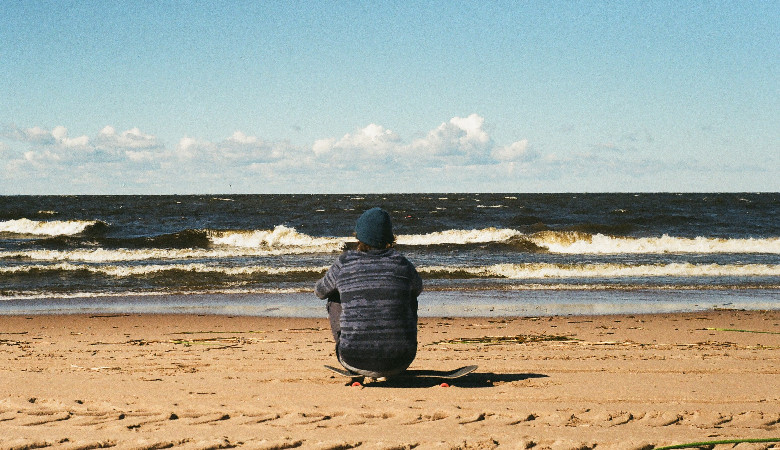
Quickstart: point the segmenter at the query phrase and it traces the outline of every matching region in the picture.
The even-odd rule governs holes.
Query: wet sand
[[[64,315],[0,316],[0,448],[179,448],[186,449],[247,448],[393,449],[420,448],[644,449],[686,442],[780,438],[780,311],[715,311],[679,314],[518,318],[421,318],[418,355],[411,369],[445,370],[476,363],[479,370],[444,387],[441,379],[404,378],[352,387],[351,380],[326,371],[324,364],[337,365],[326,319],[276,318],[183,315]],[[779,447],[780,443],[742,443],[737,448],[762,449]]]

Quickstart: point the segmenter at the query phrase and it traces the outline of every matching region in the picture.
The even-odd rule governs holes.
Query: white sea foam
[[[15,259],[28,259],[38,261],[75,261],[97,263],[161,260],[214,259],[254,256],[277,256],[293,254],[302,254],[311,253],[316,250],[301,247],[289,248],[263,249],[255,248],[232,248],[228,247],[221,249],[89,249],[67,250],[37,250],[15,251],[0,251],[0,258]]]
[[[741,277],[780,276],[780,265],[764,264],[694,264],[690,263],[644,264],[637,265],[609,263],[597,264],[574,264],[529,263],[525,264],[500,264],[481,266],[418,266],[418,271],[425,276],[434,278],[442,275],[464,273],[477,278],[536,279],[587,278],[608,278],[613,279],[639,277]],[[130,265],[107,265],[80,264],[69,262],[61,262],[54,264],[35,264],[0,267],[0,274],[12,274],[53,271],[72,272],[81,271],[118,277],[136,276],[173,271],[204,273],[215,273],[229,275],[247,275],[262,274],[273,275],[302,274],[321,274],[327,270],[328,266],[276,267],[264,266],[220,266],[202,263]]]
[[[636,238],[630,237],[614,237],[601,234],[593,235],[581,232],[555,231],[547,231],[530,234],[525,234],[514,229],[498,228],[487,228],[471,230],[452,230],[416,235],[399,235],[396,242],[401,245],[420,246],[450,244],[457,245],[506,242],[519,238],[526,239],[536,245],[553,253],[578,254],[624,254],[697,253],[780,253],[780,238],[748,239],[723,239],[706,237],[686,238],[669,236]]]
[[[613,237],[600,234],[590,235],[582,233],[556,233],[544,232],[530,237],[534,243],[556,253],[579,254],[635,254],[646,253],[650,254],[669,253],[768,253],[775,254],[780,253],[780,238],[749,239],[724,239],[704,237],[686,238],[669,236],[636,238],[624,237]]]
[[[39,264],[7,267],[0,267],[0,274],[15,274],[29,272],[55,271],[70,272],[83,271],[117,277],[126,277],[144,275],[173,271],[204,273],[216,273],[228,275],[252,275],[256,274],[281,275],[300,273],[324,273],[328,268],[327,266],[319,267],[279,267],[257,266],[223,267],[200,263],[182,264],[167,264],[135,265],[127,266],[76,264],[66,262],[49,265]]]
[[[567,264],[530,263],[526,264],[499,264],[486,266],[464,267],[442,266],[430,266],[417,268],[422,273],[454,273],[463,272],[478,277],[496,277],[512,279],[532,279],[579,278],[615,278],[638,277],[712,277],[735,276],[739,277],[762,276],[780,276],[780,265],[758,264],[724,264],[704,264],[678,263],[647,265],[634,265],[609,263],[599,264]]]
[[[75,235],[83,232],[85,229],[98,223],[98,221],[40,221],[23,218],[14,220],[0,222],[0,233],[8,233],[20,235],[58,236],[63,235]]]
[[[75,261],[99,263],[126,261],[201,259],[214,259],[253,256],[273,256],[315,253],[332,253],[341,251],[348,238],[313,237],[296,231],[292,228],[278,226],[271,230],[239,231],[211,231],[209,238],[214,248],[188,248],[178,249],[156,248],[128,249],[83,248],[68,250],[49,249],[43,250],[0,251],[0,258],[13,259],[29,259],[39,261]]]
[[[468,244],[498,242],[503,242],[519,236],[524,236],[521,232],[511,229],[486,228],[477,230],[449,230],[419,235],[400,235],[396,237],[396,242],[401,245],[420,246],[450,244]]]
[[[58,292],[32,292],[0,293],[0,300],[4,301],[11,300],[65,299],[106,298],[128,298],[155,297],[164,296],[167,298],[171,298],[171,293],[167,291],[135,291],[131,294],[124,292],[93,292],[83,291],[81,292],[66,293]],[[292,294],[311,293],[311,287],[307,286],[305,287],[289,288],[225,288],[198,290],[198,293],[184,293],[184,292],[177,294],[185,297],[204,295],[265,295]]]
[[[449,230],[424,234],[398,235],[397,243],[404,246],[459,245],[520,242],[524,240],[552,253],[571,254],[599,254],[726,253],[757,253],[780,254],[780,238],[746,239],[724,239],[704,237],[686,238],[668,236],[639,238],[610,236],[577,232],[546,231],[530,234],[507,228],[486,228],[470,230]],[[102,263],[121,261],[208,259],[255,256],[273,256],[318,253],[339,253],[353,237],[317,237],[298,232],[293,228],[280,225],[271,230],[221,231],[208,231],[209,239],[212,245],[208,248],[144,248],[138,249],[118,248],[114,249],[98,248],[17,250],[0,251],[0,259],[28,259],[40,261],[74,261]],[[78,234],[98,221],[63,221],[41,222],[22,219],[13,221],[0,222],[0,232],[9,232],[17,234],[60,235]]]
[[[314,237],[298,232],[293,228],[280,225],[271,230],[232,231],[216,232],[211,233],[210,239],[213,244],[218,245],[245,248],[260,248],[267,249],[274,248],[301,249],[302,251],[331,252],[340,250],[348,238]]]

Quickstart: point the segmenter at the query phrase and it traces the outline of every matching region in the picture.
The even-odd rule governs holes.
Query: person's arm
[[[413,265],[411,268],[412,274],[412,285],[411,290],[412,294],[415,299],[420,295],[423,289],[422,279],[416,270]]]
[[[336,280],[338,279],[338,275],[341,269],[340,261],[336,261],[326,273],[324,277],[317,281],[315,288],[315,293],[319,299],[339,299],[339,294],[337,287]]]

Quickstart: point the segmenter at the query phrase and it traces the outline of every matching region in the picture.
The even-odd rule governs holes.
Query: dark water
[[[453,314],[475,308],[489,315],[498,309],[517,312],[521,305],[569,305],[574,311],[587,312],[597,303],[608,311],[626,303],[651,312],[694,305],[776,308],[780,301],[780,193],[740,194],[404,194],[382,195],[119,196],[0,196],[0,309],[78,309],[78,305],[104,303],[103,308],[154,309],[148,298],[165,298],[188,309],[201,301],[230,305],[255,305],[262,310],[272,303],[300,312],[317,305],[310,295],[312,286],[342,250],[354,244],[353,229],[356,218],[366,209],[380,205],[392,213],[398,247],[416,264],[424,279],[428,309],[451,304]]]

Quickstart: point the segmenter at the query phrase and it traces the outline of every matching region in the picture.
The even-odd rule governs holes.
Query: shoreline
[[[725,289],[721,290],[655,289],[621,290],[595,290],[585,288],[560,290],[425,290],[420,297],[419,317],[499,317],[675,313],[720,310],[780,310],[780,289]],[[122,294],[99,296],[81,296],[0,300],[0,315],[49,314],[173,314],[233,315],[263,317],[319,318],[325,316],[325,303],[309,291],[285,293],[180,293]]]
[[[597,448],[644,449],[694,441],[780,437],[780,311],[746,311],[730,310],[664,314],[631,314],[530,317],[421,317],[417,358],[410,369],[446,370],[469,364],[479,364],[479,370],[442,388],[439,380],[399,380],[354,387],[322,366],[337,365],[327,319],[184,314],[125,314],[0,315],[0,377],[13,382],[0,383],[0,448],[66,447],[170,448],[522,448],[579,450]],[[740,444],[744,449],[768,449],[777,443]]]

